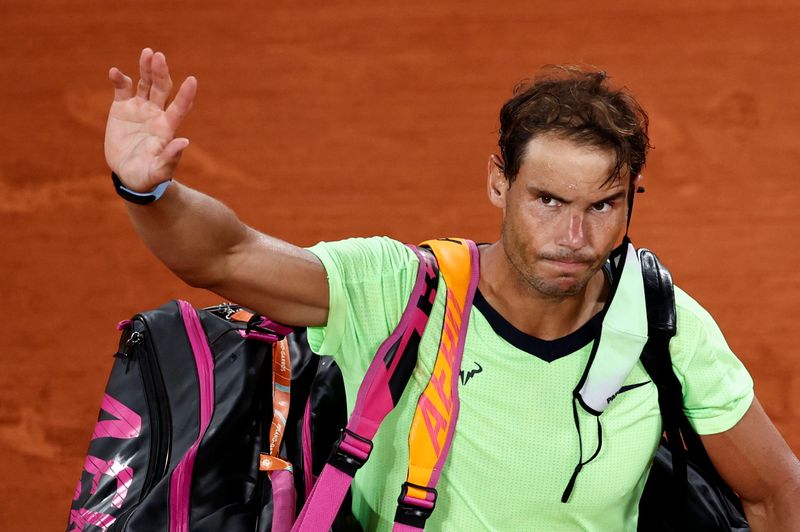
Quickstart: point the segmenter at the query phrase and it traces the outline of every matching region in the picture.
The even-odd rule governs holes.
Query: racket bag
[[[259,454],[268,447],[269,421],[272,417],[272,345],[286,335],[291,356],[293,394],[282,451],[295,465],[290,484],[285,487],[300,506],[304,497],[304,465],[313,463],[303,458],[302,433],[306,433],[305,451],[313,449],[309,439],[314,436],[323,447],[336,439],[345,419],[344,391],[339,371],[329,358],[324,364],[309,350],[303,329],[295,331],[266,320],[270,327],[231,319],[239,308],[227,305],[197,311],[184,301],[172,301],[156,310],[140,313],[118,325],[122,332],[96,424],[70,509],[67,531],[113,531],[267,531],[272,529],[273,487],[266,473],[259,471]],[[302,422],[308,404],[320,410],[306,421]],[[312,397],[312,388],[319,390],[320,397]]]

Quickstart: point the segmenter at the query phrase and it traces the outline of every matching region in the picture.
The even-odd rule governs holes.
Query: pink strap
[[[292,328],[278,323],[266,317],[258,315],[254,315],[248,322],[248,326],[246,330],[239,330],[238,332],[243,338],[258,340],[267,343],[274,343],[283,339],[284,337],[293,332]]]
[[[238,333],[242,337],[247,339],[260,341],[265,343],[272,344],[280,340],[282,336],[275,334],[252,330],[249,331],[245,330],[239,330]]]
[[[195,309],[187,301],[177,300],[194,356],[198,375],[200,418],[200,424],[198,436],[179,463],[174,469],[170,477],[170,498],[169,502],[170,516],[170,532],[189,532],[189,502],[193,468],[197,452],[200,444],[210,423],[214,408],[214,359],[199,317]]]
[[[329,530],[352,482],[353,477],[331,465],[326,464],[317,482],[314,486],[309,497],[291,531],[296,532],[317,532],[321,530]]]
[[[311,396],[310,394],[305,406],[301,436],[303,457],[304,491],[304,500],[308,500],[311,491],[314,484],[313,473],[313,456],[311,436]]]
[[[393,532],[419,532],[425,529],[423,529],[408,525],[395,522],[393,528]]]
[[[436,287],[432,280],[438,281],[438,271],[433,271],[436,267],[434,258],[429,254],[412,248],[419,259],[419,267],[414,289],[398,325],[391,335],[381,344],[370,365],[358,392],[355,406],[347,425],[347,429],[365,439],[371,440],[385,416],[393,409],[408,380],[400,384],[390,382],[398,370],[408,370],[408,377],[416,364],[418,344],[414,343],[422,337],[430,312],[423,311],[421,307],[423,300],[429,302],[432,307],[436,294]],[[397,386],[393,391],[391,384]]]
[[[295,515],[296,495],[294,485],[292,472],[288,470],[277,470],[269,472],[269,476],[272,486],[273,508],[272,523],[272,532],[286,532],[291,530]]]
[[[355,406],[346,428],[312,490],[292,530],[299,532],[313,532],[330,529],[333,522],[356,472],[370,456],[372,440],[381,422],[396,404],[416,363],[418,343],[424,331],[435,298],[438,281],[438,271],[434,257],[411,246],[420,261],[413,291],[397,327],[378,349],[359,388]],[[405,379],[391,379],[401,372],[405,375]]]
[[[260,319],[255,324],[257,327],[264,328],[271,330],[282,336],[286,336],[294,331],[292,328],[279,323],[274,321],[269,318],[260,315]]]

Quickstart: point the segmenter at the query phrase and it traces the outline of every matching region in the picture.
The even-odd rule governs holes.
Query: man
[[[577,429],[573,421],[572,393],[587,365],[592,343],[596,340],[614,281],[607,260],[626,234],[630,206],[648,148],[646,114],[628,93],[610,88],[603,73],[566,69],[553,70],[519,91],[501,110],[500,155],[489,158],[487,186],[490,202],[504,212],[500,240],[480,248],[480,280],[468,330],[460,391],[461,409],[451,451],[442,474],[436,511],[428,522],[430,530],[636,530],[637,503],[661,432],[656,389],[639,363],[602,416],[601,433],[594,430],[593,414],[579,409]],[[113,67],[108,74],[116,90],[106,130],[105,153],[136,229],[153,252],[186,283],[205,288],[287,324],[308,326],[311,347],[338,360],[351,400],[377,347],[398,323],[417,269],[417,259],[405,246],[388,238],[356,239],[301,249],[248,228],[223,204],[170,179],[189,140],[173,136],[192,105],[198,82],[188,77],[167,107],[172,85],[164,55],[145,48],[140,57],[140,80],[134,91],[132,80]],[[677,288],[678,334],[670,345],[674,368],[683,384],[685,409],[722,477],[740,494],[754,530],[800,530],[800,464],[753,397],[751,378],[727,346],[713,319],[686,294]],[[354,512],[366,529],[389,530],[408,462],[407,435],[417,398],[429,380],[441,327],[431,326],[422,338],[419,363],[399,404],[379,430],[371,458],[354,482]],[[430,323],[442,323],[444,303],[438,297]]]

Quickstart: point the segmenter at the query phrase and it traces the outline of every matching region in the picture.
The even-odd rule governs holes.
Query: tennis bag
[[[227,304],[197,311],[184,301],[173,301],[156,310],[141,313],[119,324],[122,334],[82,472],[74,493],[67,530],[186,531],[251,531],[272,529],[273,498],[283,506],[283,514],[294,514],[297,490],[303,498],[304,466],[312,462],[300,460],[303,429],[307,438],[316,437],[318,447],[329,449],[346,419],[344,400],[330,401],[329,397],[345,398],[340,372],[329,358],[315,356],[308,347],[303,328],[295,331]],[[285,363],[290,352],[291,387],[294,392],[280,453],[296,462],[297,487],[293,477],[259,470],[259,453],[269,448],[270,422],[274,415],[272,393],[275,386],[273,360]],[[349,503],[337,518],[337,525],[349,528],[353,518],[347,514]],[[314,413],[303,427],[303,415],[307,408]]]

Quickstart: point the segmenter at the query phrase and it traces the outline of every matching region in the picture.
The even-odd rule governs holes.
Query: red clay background
[[[800,243],[800,192],[795,171],[800,144],[797,59],[800,55],[800,4],[765,0],[757,8],[742,0],[598,3],[582,0],[558,8],[554,2],[426,2],[415,0],[384,8],[363,0],[315,2],[96,2],[3,0],[0,10],[0,242],[1,296],[0,449],[0,530],[57,530],[63,526],[116,346],[115,322],[179,296],[201,305],[218,302],[217,296],[185,287],[149,255],[132,230],[120,199],[113,192],[102,152],[103,123],[113,93],[105,75],[112,64],[134,74],[139,50],[146,45],[167,53],[176,81],[191,73],[199,77],[199,96],[183,133],[192,139],[178,178],[230,204],[250,225],[301,245],[353,235],[388,234],[410,243],[434,236],[461,235],[484,241],[497,237],[499,216],[484,197],[486,158],[496,147],[497,112],[515,84],[545,63],[584,62],[600,65],[636,93],[651,115],[653,150],[634,218],[633,240],[658,252],[680,284],[712,312],[754,377],[758,396],[795,451],[800,451],[800,372],[797,362]]]

